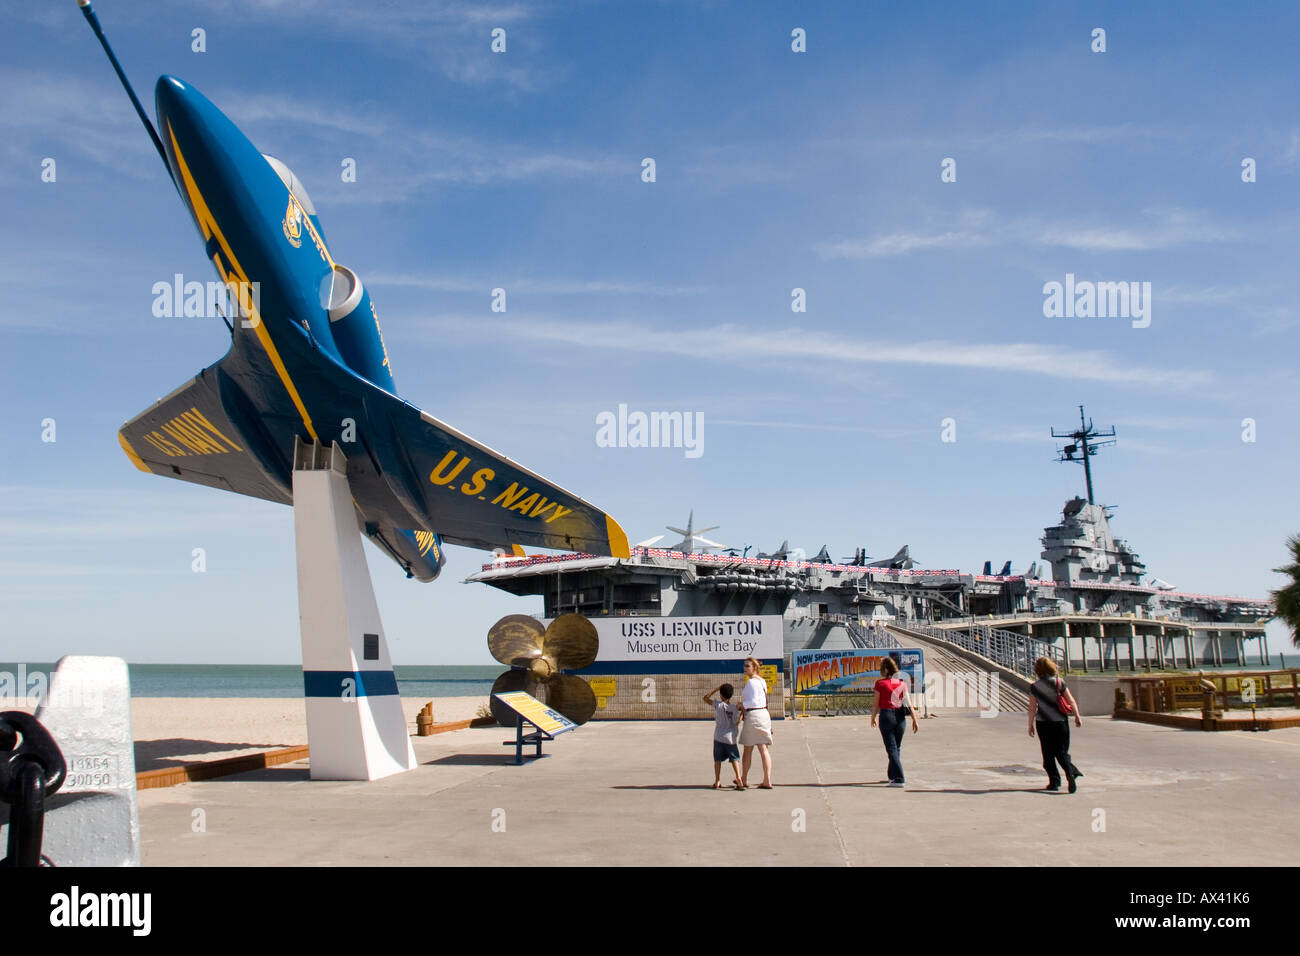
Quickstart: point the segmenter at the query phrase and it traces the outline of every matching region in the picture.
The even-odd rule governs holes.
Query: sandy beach
[[[133,698],[132,703],[132,725],[138,772],[234,756],[275,748],[308,744],[304,702],[303,698]],[[434,721],[442,723],[471,719],[486,702],[485,696],[434,698]],[[402,703],[410,734],[415,734],[417,712],[431,700],[427,697],[403,697]]]

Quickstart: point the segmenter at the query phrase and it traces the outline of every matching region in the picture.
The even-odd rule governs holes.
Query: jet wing
[[[365,399],[371,432],[366,443],[391,490],[413,516],[420,517],[447,542],[482,549],[527,546],[629,557],[629,545],[624,531],[613,518],[591,504],[408,403],[376,388]],[[390,429],[390,435],[374,434],[375,429]]]
[[[139,470],[284,504],[292,503],[291,490],[262,465],[258,455],[265,450],[249,448],[249,438],[233,425],[222,404],[223,373],[218,362],[128,422],[119,431],[119,443]]]
[[[449,543],[487,550],[502,548],[517,554],[526,546],[629,557],[628,541],[620,525],[600,509],[339,365],[318,359],[313,365],[295,361],[296,381],[307,405],[316,410],[316,423],[354,421],[356,434],[337,434],[349,461],[348,476],[361,527],[371,536],[379,535],[400,551],[399,534],[432,531]],[[123,426],[118,437],[128,456],[141,470],[280,503],[292,504],[291,437],[301,431],[290,410],[275,401],[280,386],[238,339],[227,356]],[[321,433],[319,439],[328,442],[337,436]]]

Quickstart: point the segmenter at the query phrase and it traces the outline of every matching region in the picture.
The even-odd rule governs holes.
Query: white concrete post
[[[59,661],[35,716],[55,740],[63,756],[67,772],[59,792],[47,798],[41,854],[56,866],[75,867],[139,866],[140,840],[133,738],[131,728],[129,674],[126,662],[118,657],[66,656]],[[0,853],[8,836],[0,826]]]
[[[416,764],[365,556],[346,474],[346,459],[336,442],[329,450],[315,444],[295,444],[293,487],[302,651],[311,778],[335,780],[372,780],[414,768]]]

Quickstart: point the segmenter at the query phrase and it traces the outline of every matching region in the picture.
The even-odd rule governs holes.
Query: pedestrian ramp
[[[907,630],[891,626],[890,630],[904,647],[919,647],[924,653],[926,688],[917,688],[918,697],[925,696],[925,711],[936,714],[977,713],[1028,713],[1029,693],[1007,680],[1003,670],[991,662],[976,661],[958,654],[938,641],[919,637]]]

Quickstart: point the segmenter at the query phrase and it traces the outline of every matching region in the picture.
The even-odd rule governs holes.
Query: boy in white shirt
[[[737,725],[740,711],[729,701],[735,692],[733,686],[727,682],[703,696],[704,702],[713,708],[715,716],[713,743],[714,773],[713,789],[720,789],[721,764],[725,760],[730,761],[735,778],[735,789],[742,789],[739,768],[740,755],[737,744]],[[721,700],[712,700],[715,693],[721,695]]]

